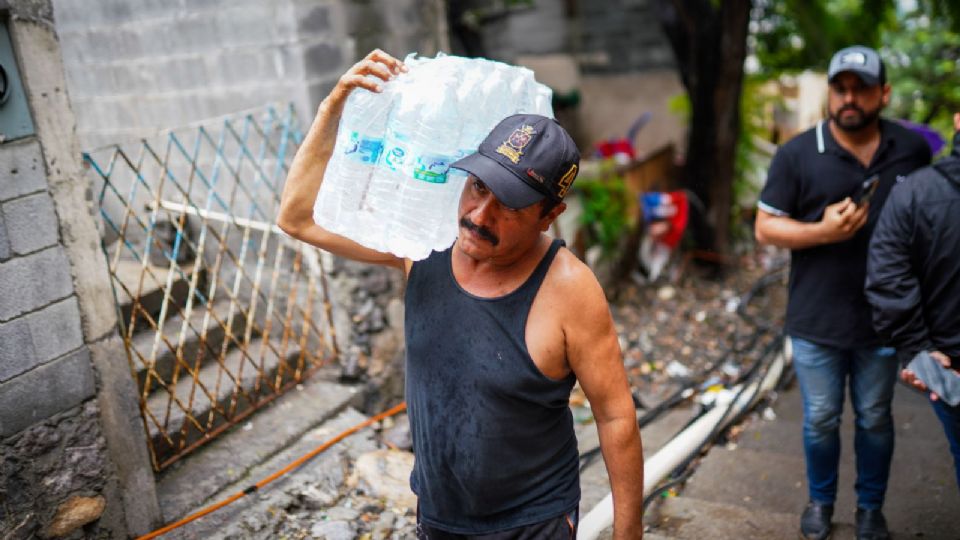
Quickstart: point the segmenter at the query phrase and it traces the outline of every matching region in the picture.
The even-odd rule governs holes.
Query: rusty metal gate
[[[130,368],[138,384],[140,407],[155,470],[159,471],[218,435],[338,357],[321,252],[287,237],[274,225],[282,184],[301,137],[292,106],[280,109],[271,106],[132,142],[83,153],[84,163],[93,174],[102,227],[102,244],[108,262]]]

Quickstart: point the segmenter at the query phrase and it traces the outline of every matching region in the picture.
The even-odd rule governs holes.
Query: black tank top
[[[451,248],[412,265],[405,297],[406,395],[416,458],[410,485],[418,496],[422,521],[438,528],[459,534],[481,534],[539,522],[575,509],[580,498],[577,443],[568,401],[576,377],[572,373],[559,381],[547,377],[535,366],[525,344],[525,329],[530,307],[562,242],[555,240],[530,277],[517,290],[498,298],[481,298],[464,291],[454,279],[451,263]]]

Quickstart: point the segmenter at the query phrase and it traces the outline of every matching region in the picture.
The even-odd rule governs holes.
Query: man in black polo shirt
[[[863,293],[869,239],[885,199],[897,179],[930,162],[930,150],[921,136],[879,116],[891,96],[881,59],[875,50],[857,45],[837,52],[829,64],[828,118],[782,146],[773,158],[760,199],[755,233],[758,241],[791,249],[792,258],[786,328],[793,345],[795,368],[803,396],[804,415],[803,438],[810,500],[800,520],[803,538],[824,539],[830,536],[840,452],[839,427],[847,381],[855,414],[855,433],[857,512],[857,539],[889,539],[881,510],[887,485],[894,437],[890,406],[898,370],[893,349],[883,348],[871,325],[871,310]]]

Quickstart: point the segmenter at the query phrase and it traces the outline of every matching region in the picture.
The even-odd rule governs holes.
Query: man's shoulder
[[[548,272],[544,285],[547,293],[558,302],[566,306],[581,306],[583,302],[606,300],[602,288],[591,268],[568,249],[562,247],[557,253],[556,257]]]
[[[891,198],[900,202],[911,198],[920,201],[937,201],[950,200],[957,196],[957,189],[960,185],[960,159],[950,156],[931,165],[917,169],[898,182],[891,194]]]
[[[883,118],[881,118],[881,123],[882,129],[885,135],[892,138],[899,145],[903,145],[906,152],[923,156],[928,160],[930,156],[930,147],[923,135],[897,121]]]
[[[796,155],[808,152],[816,152],[818,144],[818,134],[817,134],[819,122],[818,124],[795,135],[780,145],[777,152],[789,155]]]
[[[590,267],[569,250],[565,248],[559,250],[542,286],[537,300],[545,307],[551,318],[565,330],[578,329],[573,335],[584,336],[589,335],[590,329],[608,319],[610,310],[605,291]]]
[[[558,250],[555,258],[548,275],[550,279],[550,285],[560,289],[581,286],[585,283],[596,282],[596,278],[589,266],[581,260],[569,249],[563,247]]]

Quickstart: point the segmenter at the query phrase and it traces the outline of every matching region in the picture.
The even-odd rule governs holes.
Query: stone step
[[[153,372],[151,385],[156,386],[156,379],[167,381],[171,380],[180,357],[179,370],[183,371],[188,366],[193,366],[196,361],[208,361],[219,354],[226,338],[228,326],[234,339],[227,340],[226,346],[228,350],[234,348],[242,341],[246,323],[246,317],[234,303],[231,316],[231,302],[222,300],[210,305],[195,305],[186,324],[183,314],[173,310],[163,322],[163,337],[156,343],[157,332],[152,330],[140,332],[134,335],[131,343],[134,365],[135,363],[139,388],[143,388],[152,364]],[[183,344],[180,344],[180,332],[184,331]],[[254,328],[263,326],[259,324]]]
[[[207,271],[204,267],[195,269],[193,265],[185,265],[172,271],[168,266],[143,265],[141,261],[122,259],[116,262],[114,273],[115,278],[121,284],[113,284],[121,313],[122,323],[125,327],[130,324],[133,308],[135,304],[155,318],[161,311],[166,297],[170,303],[168,309],[176,312],[175,306],[184,306],[188,298],[192,276],[197,272],[197,290],[206,290]],[[142,313],[138,313],[135,322],[134,332],[150,328],[150,324],[144,320]],[[169,295],[166,294],[168,278],[170,282]]]
[[[233,348],[220,360],[207,361],[196,372],[196,380],[189,371],[180,370],[178,382],[150,392],[146,406],[151,416],[147,420],[150,437],[158,459],[161,463],[184,447],[191,445],[213,430],[233,419],[262,401],[273,396],[277,377],[283,377],[281,386],[290,382],[301,352],[299,346],[293,341],[288,342],[284,351],[279,339],[273,338],[268,342],[258,338],[250,342],[247,349]],[[193,421],[202,426],[202,431]],[[172,399],[171,393],[178,399]]]
[[[157,494],[165,522],[169,523],[221,500],[272,474],[364,418],[351,408],[361,405],[368,390],[365,386],[349,386],[332,382],[321,372],[293,390],[279,397],[252,415],[243,426],[236,426],[163,471],[158,475]],[[264,495],[283,495],[288,481],[311,482],[342,473],[343,449],[348,448],[367,449],[374,434],[370,429],[345,440],[293,472],[271,484],[260,492],[163,537],[174,539],[213,538],[215,532],[232,522],[238,522],[237,511],[242,516],[252,512],[251,506]]]

